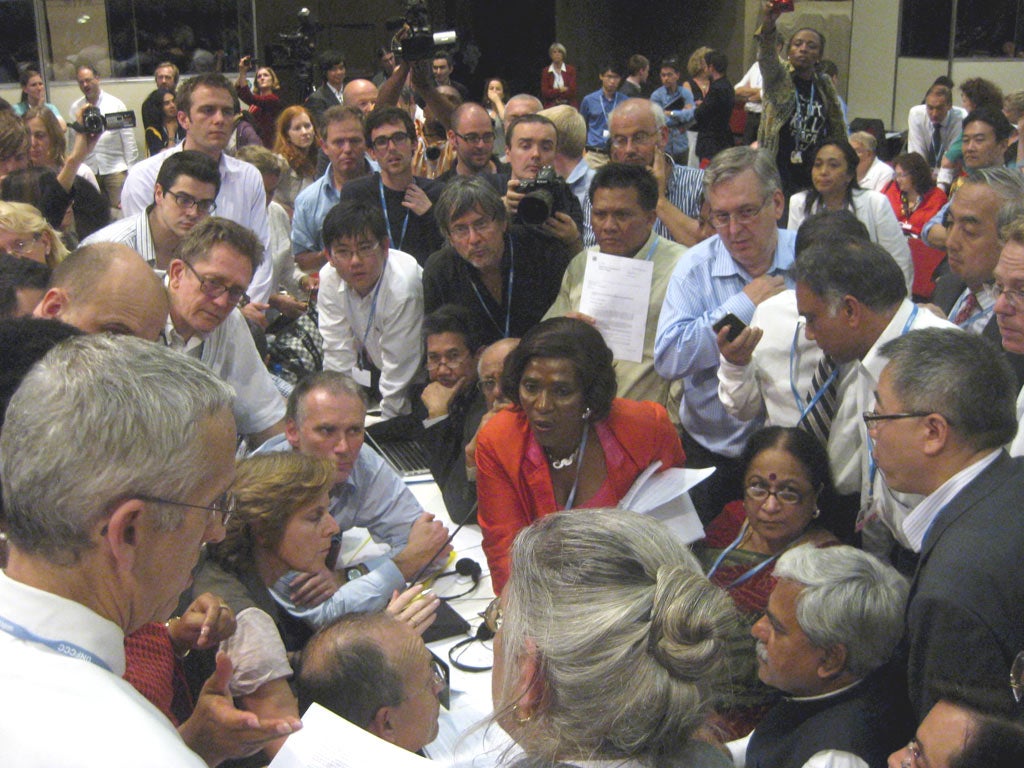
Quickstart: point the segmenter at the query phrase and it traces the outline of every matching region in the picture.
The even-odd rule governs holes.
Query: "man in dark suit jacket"
[[[950,204],[947,246],[950,273],[937,280],[933,301],[950,320],[969,332],[982,335],[999,346],[1001,339],[993,308],[995,302],[987,292],[1002,246],[999,236],[1000,219],[1007,219],[1015,212],[1024,212],[1021,202],[1024,198],[1024,177],[1016,169],[986,168],[977,171],[967,179]],[[1020,385],[1024,383],[1024,356],[1004,351]]]
[[[880,352],[890,360],[878,381],[875,410],[865,414],[877,464],[892,489],[926,496],[901,524],[908,541],[921,554],[912,583],[906,617],[909,692],[919,718],[923,718],[936,700],[935,685],[942,681],[1003,689],[1009,698],[1008,672],[1016,654],[1024,648],[1024,478],[1024,458],[1010,458],[1002,448],[1016,433],[1015,386],[1012,370],[994,346],[956,329],[926,329],[908,333],[886,344]]]
[[[311,114],[315,125],[320,129],[320,122],[323,114],[328,108],[342,103],[341,93],[343,88],[346,71],[345,59],[340,53],[332,51],[326,51],[319,56],[319,67],[323,85],[306,98],[304,105]]]

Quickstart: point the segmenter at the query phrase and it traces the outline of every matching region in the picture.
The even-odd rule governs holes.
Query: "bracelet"
[[[170,643],[172,647],[172,651],[177,659],[184,660],[191,653],[191,647],[187,647],[183,653],[179,653],[176,646],[171,632],[170,627],[172,621],[178,621],[181,617],[172,617],[165,622],[164,626],[168,633]]]

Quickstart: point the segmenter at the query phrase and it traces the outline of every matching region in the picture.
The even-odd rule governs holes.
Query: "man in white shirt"
[[[210,214],[217,207],[215,202],[220,186],[220,177],[217,164],[206,155],[191,149],[171,154],[161,166],[154,186],[153,201],[144,211],[117,221],[97,231],[82,241],[82,245],[103,242],[121,243],[137,251],[150,266],[162,273],[170,264],[178,244],[198,222]]]
[[[6,569],[0,576],[0,653],[5,660],[0,675],[0,758],[4,764],[34,767],[65,765],[204,767],[228,758],[215,738],[193,742],[203,755],[191,751],[168,718],[125,681],[125,636],[149,622],[165,622],[189,582],[203,544],[224,538],[224,523],[234,503],[229,491],[234,475],[235,426],[230,412],[232,392],[202,365],[149,342],[101,334],[71,339],[53,349],[30,371],[8,407],[0,448],[9,554]],[[263,727],[279,737],[302,727],[293,717],[261,724],[255,714],[236,712],[235,729],[250,733],[256,746],[267,738]],[[197,708],[231,705],[208,684]],[[221,657],[221,671],[231,663]]]
[[[895,174],[892,167],[878,158],[876,153],[877,141],[873,135],[866,131],[859,131],[850,135],[849,142],[858,156],[857,179],[859,188],[883,192]]]
[[[861,414],[871,408],[879,376],[887,360],[879,350],[886,342],[919,328],[952,327],[949,322],[911,303],[898,265],[889,253],[876,243],[843,240],[818,243],[803,251],[796,263],[796,298],[799,314],[804,318],[806,339],[815,341],[824,354],[823,362],[831,361],[830,370],[838,372],[830,384],[824,375],[820,384],[814,379],[810,390],[800,393],[806,403],[809,397],[823,405],[835,396],[835,406],[827,438],[837,486],[844,493],[860,485],[861,505],[856,524],[862,534],[864,548],[882,558],[889,557],[894,541],[907,551],[911,548],[900,524],[919,499],[892,492],[871,457],[869,439]],[[814,407],[808,417],[809,425],[820,422],[821,408]]]
[[[95,147],[85,159],[85,163],[94,173],[102,191],[106,194],[111,208],[121,208],[121,195],[128,169],[138,160],[138,150],[132,128],[104,131]],[[83,64],[77,67],[76,77],[83,96],[70,105],[70,115],[77,120],[78,110],[86,105],[96,107],[104,114],[127,111],[125,103],[101,89],[99,77],[93,65]]]
[[[257,350],[246,321],[236,307],[243,297],[263,248],[252,232],[230,220],[210,216],[195,226],[180,246],[166,273],[170,310],[163,337],[166,344],[202,361],[234,388],[236,395],[233,408],[239,433],[246,436],[251,448],[284,431],[285,404]]]
[[[1005,690],[1007,672],[1024,643],[1024,584],[1020,554],[1024,549],[1024,526],[1019,515],[1024,499],[1024,458],[1010,458],[1001,447],[1012,438],[1016,427],[1014,408],[1016,382],[1008,365],[995,348],[958,329],[928,329],[909,333],[882,346],[881,353],[889,359],[878,380],[874,408],[863,416],[873,442],[873,458],[893,489],[922,496],[923,500],[902,522],[903,533],[920,558],[911,585],[906,617],[909,695],[918,717],[923,718],[939,697],[937,686],[950,683]]]
[[[763,110],[762,95],[763,80],[761,75],[759,62],[755,61],[735,86],[735,96],[737,101],[743,101],[746,115],[743,143],[748,145],[753,144],[756,140]]]
[[[323,224],[324,253],[328,263],[321,269],[318,307],[320,332],[324,339],[324,369],[344,372],[364,387],[379,391],[382,417],[388,419],[411,412],[409,387],[419,371],[422,354],[421,326],[423,315],[422,269],[411,255],[391,248],[381,207],[354,200],[340,202],[330,210]]]
[[[952,90],[943,84],[934,84],[927,92],[924,104],[915,105],[908,113],[908,124],[907,151],[922,155],[936,174],[941,164],[942,157],[962,132],[962,122],[967,113],[964,109],[952,105]]]
[[[142,161],[131,169],[123,189],[122,207],[126,216],[143,213],[153,201],[156,180],[162,163],[173,153],[188,149],[204,153],[218,164],[221,186],[216,198],[217,215],[250,229],[263,245],[264,251],[257,257],[255,270],[248,288],[250,303],[245,306],[245,314],[254,321],[262,322],[267,300],[271,291],[272,260],[269,256],[269,232],[265,192],[260,174],[253,166],[228,155],[224,151],[231,136],[234,107],[234,89],[223,75],[211,73],[193,77],[183,83],[177,91],[178,120],[187,132],[185,140],[175,147]]]

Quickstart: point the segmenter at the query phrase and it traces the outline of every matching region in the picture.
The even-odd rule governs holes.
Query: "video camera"
[[[82,110],[81,123],[75,122],[70,124],[71,128],[81,133],[92,135],[102,134],[105,130],[116,130],[136,127],[136,119],[134,111],[111,112],[105,115],[97,106],[89,105]]]
[[[437,32],[433,32],[430,18],[426,3],[422,0],[408,0],[404,18],[389,21],[386,27],[390,30],[408,30],[404,39],[399,39],[398,33],[392,38],[391,49],[396,56],[410,63],[431,58],[437,49],[453,48],[457,43],[457,34],[454,30]]]

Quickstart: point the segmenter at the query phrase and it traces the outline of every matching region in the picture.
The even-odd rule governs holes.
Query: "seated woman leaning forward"
[[[656,520],[621,509],[593,509],[550,515],[518,533],[511,552],[511,575],[500,600],[487,612],[491,627],[496,628],[492,677],[493,717],[526,753],[512,768],[541,768],[579,765],[630,768],[717,768],[733,762],[710,744],[694,739],[727,672],[727,638],[737,619],[729,599],[703,576],[697,562],[685,545]]]
[[[705,539],[693,547],[713,583],[727,590],[739,610],[743,625],[730,642],[730,660],[735,684],[730,703],[720,711],[721,726],[730,739],[747,735],[770,707],[776,695],[759,680],[751,627],[763,614],[776,580],[773,575],[774,563],[783,552],[797,544],[812,543],[820,546],[838,544],[838,539],[823,526],[822,507],[827,512],[835,493],[826,451],[817,438],[804,429],[773,426],[758,431],[750,437],[742,455],[744,499],[729,503],[707,527]]]
[[[561,317],[541,322],[524,335],[519,346],[508,356],[502,376],[502,389],[514,406],[494,416],[480,431],[476,455],[477,468],[478,516],[495,593],[499,592],[508,577],[508,551],[517,532],[535,520],[561,509],[617,505],[636,479],[652,462],[660,461],[663,468],[683,466],[685,456],[677,434],[661,404],[615,398],[616,384],[612,353],[595,327],[576,319]]]

